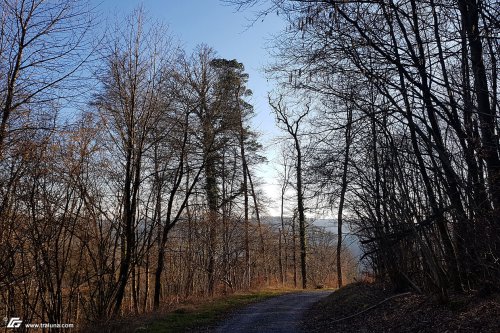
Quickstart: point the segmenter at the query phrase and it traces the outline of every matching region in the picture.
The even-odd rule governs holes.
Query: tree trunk
[[[302,288],[305,289],[307,288],[307,278],[306,255],[306,235],[305,214],[305,210],[303,200],[303,194],[302,171],[302,156],[300,144],[297,136],[295,133],[294,139],[295,143],[295,147],[297,155],[296,173],[297,181],[297,200],[299,219],[299,234],[300,250],[301,268]]]
[[[342,230],[343,222],[343,211],[346,191],[347,191],[348,182],[347,178],[349,159],[351,140],[352,112],[353,111],[348,107],[347,114],[347,121],[345,133],[345,154],[343,164],[341,190],[338,211],[337,220],[338,228],[337,251],[337,274],[338,288],[343,287],[342,268],[341,256],[342,246],[342,240],[343,234]]]
[[[489,188],[491,197],[495,210],[500,209],[500,190],[499,181],[500,159],[498,153],[498,143],[495,132],[496,116],[495,110],[490,104],[488,83],[483,56],[483,48],[479,28],[479,10],[477,0],[458,0],[459,6],[462,16],[462,23],[467,33],[470,51],[471,63],[474,80],[474,87],[477,103],[477,111],[480,125],[482,148],[482,154],[486,163]],[[498,218],[496,222],[498,226]]]

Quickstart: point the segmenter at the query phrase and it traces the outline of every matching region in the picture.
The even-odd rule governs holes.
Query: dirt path
[[[215,332],[222,333],[230,332],[239,333],[253,332],[294,333],[300,332],[300,322],[305,311],[308,309],[316,302],[332,293],[332,291],[310,291],[304,292],[288,294],[269,299],[265,301],[254,304],[236,312],[215,329]]]

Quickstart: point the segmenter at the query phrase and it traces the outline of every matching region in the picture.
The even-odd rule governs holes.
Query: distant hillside
[[[348,247],[351,252],[356,258],[360,259],[363,253],[359,241],[358,237],[351,233],[351,231],[347,225],[343,225],[343,242],[346,247]],[[311,224],[317,227],[323,227],[328,231],[337,234],[337,223],[335,219],[308,219],[308,224],[311,225]],[[266,223],[277,227],[281,226],[281,218],[278,216],[264,216],[262,219],[264,223]],[[286,216],[285,219],[290,220],[291,218],[290,216]]]

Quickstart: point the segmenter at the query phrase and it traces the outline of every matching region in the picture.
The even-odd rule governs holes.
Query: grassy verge
[[[250,303],[257,302],[275,296],[286,293],[286,290],[264,290],[261,291],[237,294],[209,300],[198,304],[187,304],[176,309],[166,314],[164,318],[154,321],[147,326],[145,332],[156,333],[183,332],[193,329],[206,326],[211,326],[221,319],[230,312]]]

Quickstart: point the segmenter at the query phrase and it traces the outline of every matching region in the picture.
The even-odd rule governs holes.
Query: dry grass
[[[205,330],[222,319],[229,313],[248,304],[286,293],[292,291],[291,289],[264,289],[256,291],[245,292],[211,298],[199,298],[193,297],[180,301],[173,300],[163,305],[162,309],[154,313],[150,313],[139,315],[128,315],[111,321],[91,323],[81,329],[81,333],[95,333],[99,332],[108,333],[122,333],[149,332],[153,333],[182,332],[197,330]]]

